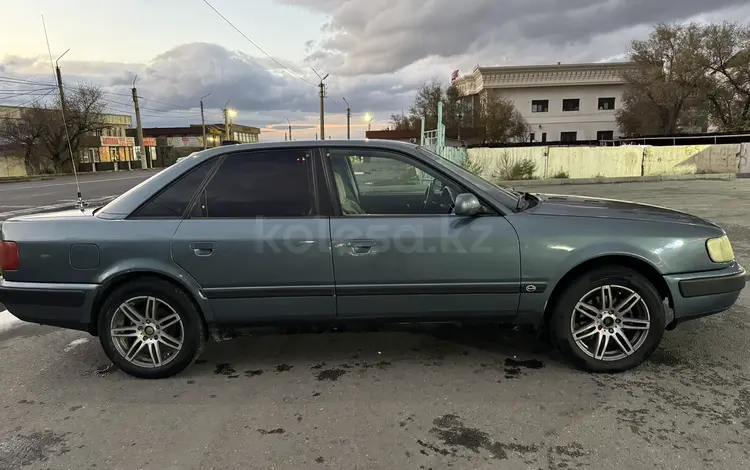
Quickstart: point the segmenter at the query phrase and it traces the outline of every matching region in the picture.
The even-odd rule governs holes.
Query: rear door
[[[174,236],[172,247],[173,259],[196,279],[211,304],[217,321],[223,324],[239,325],[280,320],[333,318],[336,314],[329,223],[328,218],[319,216],[310,150],[302,148],[286,148],[282,150],[259,150],[236,152],[226,155],[213,176],[205,185],[188,218],[182,222]]]

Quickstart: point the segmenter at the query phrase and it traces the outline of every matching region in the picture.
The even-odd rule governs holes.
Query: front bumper
[[[747,274],[744,268],[736,262],[729,267],[714,271],[668,275],[664,277],[671,291],[675,317],[673,326],[678,323],[722,312],[734,305],[746,283]]]
[[[40,283],[33,283],[9,281],[0,278],[0,302],[16,317],[24,321],[46,325],[85,331],[89,331],[92,309],[98,285],[94,284]]]

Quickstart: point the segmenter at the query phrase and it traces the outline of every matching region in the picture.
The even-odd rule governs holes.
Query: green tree
[[[634,40],[631,44],[630,59],[634,66],[622,75],[629,85],[623,97],[622,107],[617,111],[617,121],[623,133],[630,135],[649,133],[675,134],[678,130],[680,120],[687,103],[694,103],[701,98],[706,85],[706,75],[702,66],[701,47],[703,40],[703,31],[700,25],[694,23],[686,25],[674,25],[658,24],[647,40]]]
[[[707,79],[704,85],[704,94],[710,105],[710,113],[714,124],[724,131],[737,131],[750,130],[750,26],[725,22],[721,24],[712,24],[704,27],[701,48],[701,65],[705,68]]]
[[[489,144],[495,144],[511,142],[520,142],[525,140],[529,133],[530,129],[527,123],[512,102],[493,93],[489,93],[485,91],[480,101],[481,105],[479,120],[480,125],[484,131],[484,143]]]

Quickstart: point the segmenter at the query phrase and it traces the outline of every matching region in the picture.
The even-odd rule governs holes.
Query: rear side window
[[[145,205],[136,211],[132,218],[147,218],[168,219],[181,218],[188,206],[193,196],[209,173],[215,162],[211,161],[200,165],[181,177],[169,186]]]
[[[309,152],[303,149],[279,150],[229,154],[208,184],[200,199],[200,216],[211,218],[303,217],[313,214],[314,200],[312,189]]]

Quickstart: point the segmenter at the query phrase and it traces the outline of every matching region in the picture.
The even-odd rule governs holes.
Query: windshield
[[[459,172],[462,176],[472,184],[507,206],[513,208],[517,202],[520,193],[510,188],[500,186],[489,181],[468,171],[461,166],[424,147],[419,146],[418,149],[421,153],[429,158],[438,165],[455,172]]]

